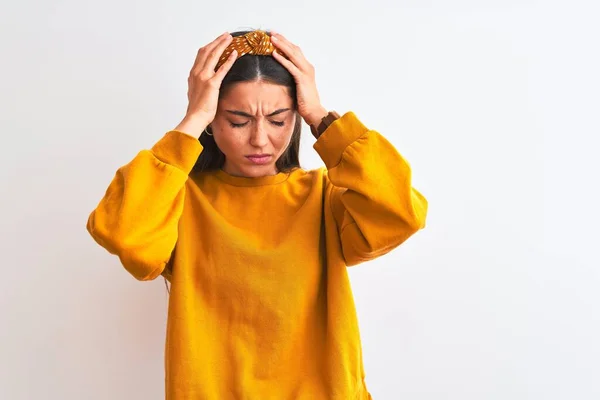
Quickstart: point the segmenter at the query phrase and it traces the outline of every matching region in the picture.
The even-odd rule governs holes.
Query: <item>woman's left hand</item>
[[[314,124],[317,125],[328,113],[327,109],[322,106],[316,86],[314,66],[307,61],[300,48],[292,43],[283,36],[275,32],[271,31],[271,41],[277,49],[272,54],[274,58],[284,66],[292,75],[295,79],[297,90],[297,96],[298,112],[308,125]],[[279,50],[284,53],[286,57],[282,56],[279,52]]]

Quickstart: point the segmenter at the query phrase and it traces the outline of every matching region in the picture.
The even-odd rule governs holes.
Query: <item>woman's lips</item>
[[[266,155],[264,156],[246,156],[246,158],[256,164],[263,164],[267,163],[271,160],[271,156],[270,155]]]

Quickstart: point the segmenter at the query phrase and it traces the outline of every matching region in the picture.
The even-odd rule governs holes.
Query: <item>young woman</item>
[[[272,31],[227,32],[200,49],[189,77],[188,110],[180,124],[161,138],[151,149],[141,151],[118,171],[86,225],[96,242],[118,257],[126,270],[139,280],[152,280],[161,275],[171,282],[165,351],[166,399],[347,400],[372,398],[365,385],[359,329],[347,268],[390,252],[426,225],[427,201],[411,184],[411,166],[381,134],[366,127],[351,110],[341,116],[322,106],[315,83],[315,71],[298,46]],[[317,138],[314,147],[326,166],[313,170],[303,170],[297,161],[302,118]]]

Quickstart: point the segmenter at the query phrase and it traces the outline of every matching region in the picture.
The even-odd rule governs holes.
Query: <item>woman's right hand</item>
[[[214,120],[217,111],[218,99],[221,84],[225,76],[235,61],[237,53],[235,50],[231,53],[227,61],[221,65],[219,69],[215,72],[215,68],[219,59],[233,38],[227,31],[210,43],[199,49],[195,62],[190,72],[188,79],[188,107],[184,119],[175,129],[199,138],[199,136],[208,124]]]

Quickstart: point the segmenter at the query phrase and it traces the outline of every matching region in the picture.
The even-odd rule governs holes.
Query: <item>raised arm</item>
[[[132,161],[118,169],[105,194],[88,218],[87,229],[96,242],[112,254],[117,255],[126,269],[138,280],[152,280],[159,276],[163,271],[170,258],[178,238],[178,222],[182,212],[185,194],[185,182],[203,148],[196,138],[177,130],[173,130],[166,133],[151,149],[139,152]]]
[[[94,239],[111,253],[118,255],[125,268],[138,280],[151,280],[162,274],[170,280],[170,272],[166,267],[174,250],[178,234],[178,222],[182,213],[185,195],[185,183],[203,148],[198,139],[205,128],[214,119],[217,109],[221,83],[235,60],[236,52],[232,53],[219,68],[215,68],[220,56],[233,38],[229,33],[225,32],[210,43],[200,48],[188,78],[188,106],[185,117],[175,129],[169,132],[149,150],[142,151],[128,164],[119,169],[99,204],[89,217],[86,227]]]
[[[342,249],[346,264],[350,266],[373,259],[389,252],[425,226],[428,203],[425,197],[412,186],[410,165],[387,139],[375,130],[369,130],[356,116],[353,112],[347,112],[329,126],[313,146],[326,164],[327,171],[328,211],[332,212],[337,225]]]

